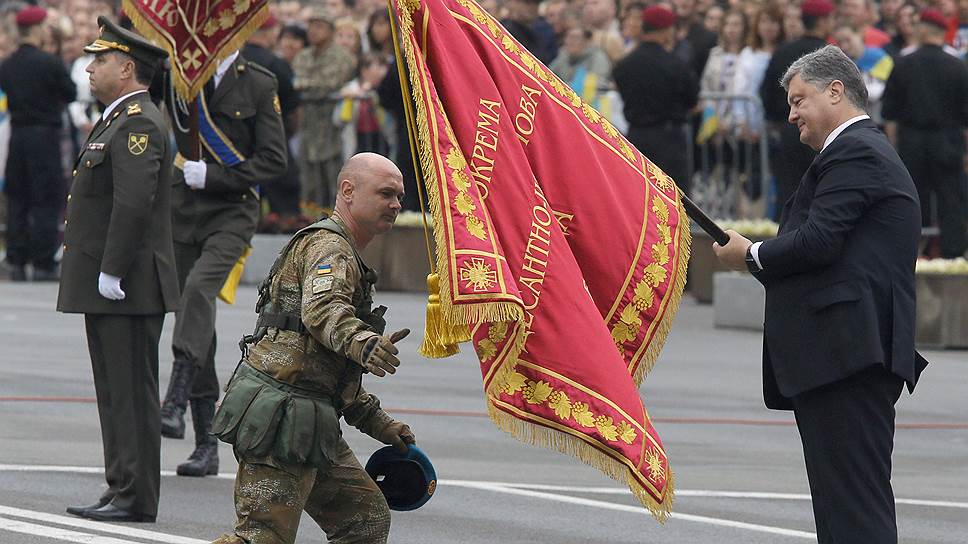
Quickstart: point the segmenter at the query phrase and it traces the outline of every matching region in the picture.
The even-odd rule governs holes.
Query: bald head
[[[404,194],[403,176],[397,166],[387,158],[377,154],[368,152],[354,155],[345,163],[338,176],[338,191],[335,212],[344,220],[360,247],[364,247],[373,236],[384,233],[391,228],[401,208],[401,201]]]

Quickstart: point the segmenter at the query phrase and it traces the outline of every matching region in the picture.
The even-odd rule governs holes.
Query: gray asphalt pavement
[[[402,342],[403,365],[397,374],[382,380],[368,375],[367,385],[391,412],[412,426],[423,449],[433,458],[441,481],[434,499],[415,512],[393,514],[391,543],[450,543],[787,543],[815,541],[812,515],[798,436],[790,414],[765,410],[760,394],[760,333],[713,329],[711,308],[685,300],[658,365],[640,390],[669,454],[679,487],[672,519],[660,526],[640,507],[624,487],[570,457],[522,444],[497,429],[484,415],[479,366],[471,349],[451,359],[425,360],[416,354],[423,326],[425,295],[379,294],[377,302],[390,306],[389,325],[418,331]],[[92,502],[103,488],[101,443],[82,316],[55,313],[56,284],[0,284],[0,544],[47,544],[65,542],[108,544],[152,543],[191,544],[208,542],[233,525],[232,488],[235,463],[228,446],[221,449],[222,469],[218,478],[190,479],[171,475],[192,450],[192,438],[162,441],[162,504],[156,524],[99,524],[64,514],[65,506]],[[902,543],[968,543],[968,355],[964,352],[925,352],[930,364],[914,396],[903,395],[899,403],[894,478]],[[219,306],[218,375],[227,380],[238,360],[238,338],[252,329],[255,289],[243,287],[236,306]],[[351,428],[344,434],[362,460],[381,445]],[[161,390],[165,389],[170,371],[170,333],[173,317],[169,315],[161,345]],[[319,530],[304,516],[298,543],[326,541]]]

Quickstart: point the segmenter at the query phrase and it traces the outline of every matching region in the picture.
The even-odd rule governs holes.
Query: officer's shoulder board
[[[251,61],[246,61],[246,65],[240,65],[240,69],[243,66],[249,66],[247,67],[255,72],[260,73],[269,77],[274,81],[276,81],[276,75],[272,71],[258,63]]]

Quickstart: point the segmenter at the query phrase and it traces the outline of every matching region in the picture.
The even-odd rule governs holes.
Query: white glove
[[[101,296],[110,300],[123,300],[126,296],[120,285],[121,279],[120,278],[100,272],[98,280],[98,289]]]
[[[204,161],[190,161],[186,160],[183,166],[183,173],[186,184],[191,188],[197,190],[201,190],[205,188],[207,166]]]

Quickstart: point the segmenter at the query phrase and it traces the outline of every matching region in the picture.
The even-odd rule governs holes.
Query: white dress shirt
[[[826,138],[820,152],[823,152],[846,128],[855,123],[863,120],[870,119],[869,115],[864,114],[849,119],[834,129]],[[750,252],[759,270],[764,269],[759,259],[758,252],[760,246],[763,242],[754,242],[750,248]]]

